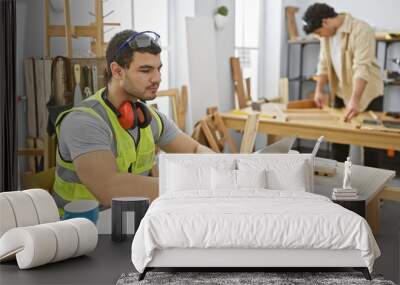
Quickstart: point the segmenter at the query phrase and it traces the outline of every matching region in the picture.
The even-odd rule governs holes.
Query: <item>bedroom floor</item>
[[[385,278],[391,280],[397,284],[400,284],[400,202],[385,201],[381,206],[381,216],[380,220],[381,226],[380,233],[376,235],[376,239],[381,250],[382,255],[376,262],[374,268],[375,272],[383,274]],[[400,177],[396,177],[390,184],[399,187],[400,185]]]

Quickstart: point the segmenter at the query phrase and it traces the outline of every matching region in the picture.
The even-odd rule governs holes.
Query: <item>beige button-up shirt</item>
[[[344,100],[346,106],[350,100],[353,91],[354,81],[359,78],[366,80],[367,84],[360,101],[360,111],[364,111],[373,99],[383,94],[383,82],[381,72],[375,56],[375,39],[373,30],[368,24],[360,20],[354,18],[349,14],[344,14],[345,18],[340,30],[341,44],[341,76],[337,76],[333,67],[331,56],[331,50],[329,38],[320,38],[321,45],[317,75],[328,75],[331,94],[335,94]],[[342,80],[339,89],[339,78]]]

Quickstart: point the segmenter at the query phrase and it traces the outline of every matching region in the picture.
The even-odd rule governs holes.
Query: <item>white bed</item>
[[[325,197],[313,194],[313,161],[311,155],[300,154],[292,155],[270,154],[244,155],[196,155],[170,154],[160,156],[160,197],[153,202],[141,223],[135,235],[132,246],[132,262],[143,278],[148,269],[159,267],[348,267],[361,268],[367,279],[375,261],[380,252],[367,223],[362,217],[334,203]],[[293,190],[268,190],[288,187]],[[229,179],[234,174],[234,186]]]

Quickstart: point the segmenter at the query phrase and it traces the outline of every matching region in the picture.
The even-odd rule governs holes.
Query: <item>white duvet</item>
[[[142,221],[134,238],[132,246],[132,261],[136,269],[141,273],[152,258],[155,249],[176,248],[271,248],[278,249],[282,248],[297,249],[359,249],[371,273],[374,261],[380,255],[380,251],[365,219],[322,196],[305,192],[275,191],[249,189],[231,192],[227,191],[218,192],[218,197],[204,192],[200,195],[197,191],[174,192],[165,194],[154,201]]]

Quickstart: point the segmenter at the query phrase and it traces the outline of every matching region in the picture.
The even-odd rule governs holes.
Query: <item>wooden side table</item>
[[[122,223],[123,219],[122,217],[124,212],[131,211],[135,212],[135,234],[140,223],[146,212],[149,206],[150,202],[149,198],[139,197],[119,197],[112,199],[112,241],[122,241],[126,238],[126,234],[123,233],[123,227]]]
[[[343,207],[356,213],[364,218],[366,218],[366,200],[361,200],[357,199],[353,200],[348,199],[346,200],[340,200],[332,199],[333,202],[342,206]]]
[[[352,187],[358,190],[359,199],[353,200],[334,200],[334,202],[339,204],[346,208],[355,212],[366,218],[374,234],[377,233],[379,229],[379,201],[381,198],[382,191],[386,185],[395,175],[395,171],[356,165],[352,165]],[[333,188],[342,188],[344,168],[344,163],[337,162],[336,174],[334,177],[314,176],[314,192],[332,199],[332,194]]]

